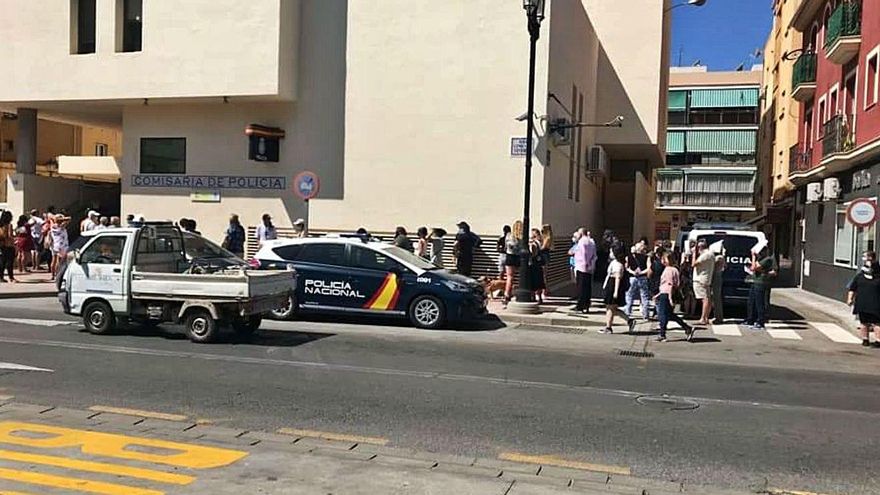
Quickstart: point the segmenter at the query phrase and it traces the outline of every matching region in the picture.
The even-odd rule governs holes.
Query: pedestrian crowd
[[[19,282],[14,275],[45,270],[54,278],[58,267],[66,256],[69,246],[69,237],[70,218],[65,210],[57,210],[51,205],[44,212],[34,208],[27,214],[18,215],[17,220],[12,211],[5,210],[0,213],[0,282]]]

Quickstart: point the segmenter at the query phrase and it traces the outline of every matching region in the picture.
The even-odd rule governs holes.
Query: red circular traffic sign
[[[849,222],[858,227],[868,227],[876,222],[878,214],[878,208],[875,201],[865,198],[861,198],[851,202],[846,211],[846,217]]]
[[[317,196],[320,188],[320,181],[318,176],[314,172],[308,171],[303,171],[296,175],[293,181],[293,188],[295,193],[302,199],[307,201]]]

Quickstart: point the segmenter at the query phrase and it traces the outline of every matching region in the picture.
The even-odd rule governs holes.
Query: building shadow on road
[[[296,321],[340,324],[347,325],[379,326],[405,328],[411,330],[416,330],[408,319],[365,315],[334,315],[302,314],[297,316]],[[492,331],[504,328],[508,326],[495,315],[490,314],[477,319],[460,322],[451,322],[436,330],[439,331]]]
[[[238,334],[231,330],[224,329],[214,343],[208,345],[236,344],[271,347],[293,347],[303,345],[337,335],[333,333],[328,333],[297,331],[285,331],[265,329],[256,331],[253,335],[244,335]],[[113,334],[102,336],[102,338],[110,338],[117,337],[174,340],[188,341],[188,339],[180,326],[170,324],[151,328],[139,327],[134,325],[119,329]],[[81,329],[80,333],[88,333],[85,329]]]

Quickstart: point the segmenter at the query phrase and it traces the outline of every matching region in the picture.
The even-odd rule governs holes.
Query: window
[[[140,142],[140,172],[144,174],[186,174],[186,138],[142,138]]]
[[[856,227],[847,221],[846,216],[846,209],[848,205],[840,205],[836,211],[836,220],[834,254],[834,263],[848,267],[857,267],[859,261],[863,252],[870,250],[875,250],[875,225],[866,228]]]
[[[817,140],[822,138],[823,129],[824,127],[823,125],[827,118],[826,113],[826,106],[825,95],[819,101],[819,109],[818,114],[816,117],[817,120],[816,125],[816,138]]]
[[[102,236],[94,241],[81,255],[81,263],[86,264],[92,263],[97,264],[106,264],[117,265],[121,263],[123,253],[125,247],[126,237],[122,236]]]
[[[298,260],[301,252],[303,248],[302,244],[283,246],[273,249],[274,253],[284,260],[291,261]]]
[[[399,271],[403,271],[403,267],[396,261],[390,258],[384,254],[374,250],[360,246],[352,246],[351,257],[351,261],[350,265],[355,268],[380,271],[389,272],[395,269]]]
[[[71,0],[70,7],[70,24],[71,54],[91,54],[96,52],[96,0]]]
[[[829,93],[828,106],[828,114],[824,117],[826,122],[839,113],[838,97],[839,89],[839,84],[835,84],[831,89]]]
[[[309,263],[336,266],[345,266],[345,244],[313,243],[304,245],[302,250],[299,254],[298,261],[304,263]]]
[[[14,140],[4,140],[2,143],[2,150],[0,150],[0,151],[7,152],[13,152],[15,151]]]
[[[108,145],[103,143],[96,143],[95,146],[95,156],[107,156],[108,154]]]
[[[142,0],[117,0],[116,4],[117,20],[117,52],[138,52],[142,50],[142,33],[143,15]]]
[[[866,60],[865,89],[865,108],[878,104],[878,87],[880,87],[880,47],[878,47],[868,55]]]

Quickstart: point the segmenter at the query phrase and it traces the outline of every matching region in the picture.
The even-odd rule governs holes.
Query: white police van
[[[737,228],[708,228],[699,225],[688,233],[688,241],[696,241],[705,240],[709,246],[723,240],[726,263],[726,267],[723,274],[723,281],[722,292],[725,305],[747,305],[750,287],[748,267],[750,268],[752,257],[752,249],[759,243],[767,246],[767,238],[763,232],[751,230],[741,230]]]

